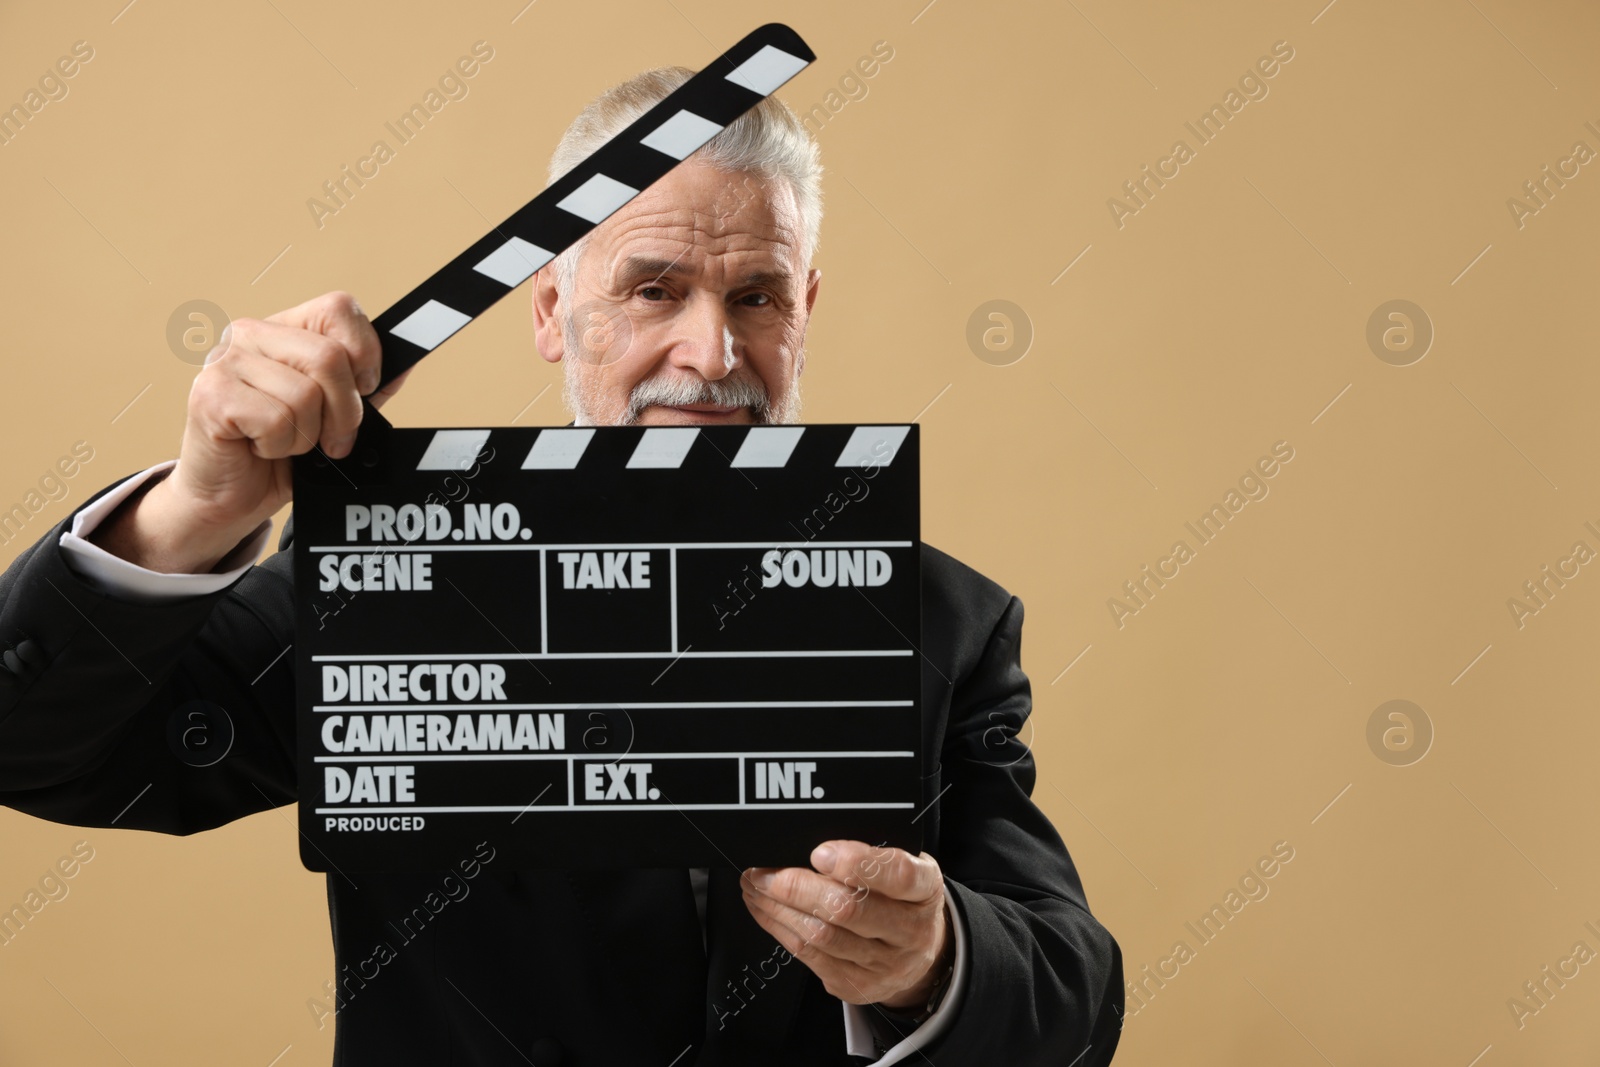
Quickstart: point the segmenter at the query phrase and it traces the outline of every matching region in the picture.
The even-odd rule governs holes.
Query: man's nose
[[[727,376],[743,361],[742,344],[732,329],[732,319],[725,304],[720,298],[697,292],[688,300],[674,321],[670,361],[675,366],[694,370],[705,380],[715,380]]]

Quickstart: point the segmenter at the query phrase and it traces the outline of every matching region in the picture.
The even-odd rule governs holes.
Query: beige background
[[[236,315],[263,315],[337,287],[381,309],[540,189],[548,152],[575,110],[603,87],[652,64],[701,65],[761,20],[789,21],[820,57],[779,94],[798,111],[817,105],[880,39],[895,55],[818,132],[827,169],[822,292],[809,338],[808,420],[920,420],[925,448],[925,536],[1023,597],[1041,803],[1069,842],[1095,911],[1121,941],[1131,981],[1186,940],[1197,954],[1127,1022],[1118,1064],[1583,1064],[1600,1055],[1600,966],[1588,965],[1519,1030],[1506,1002],[1581,940],[1600,952],[1600,862],[1594,835],[1599,568],[1587,566],[1519,630],[1506,601],[1600,526],[1593,305],[1600,165],[1588,164],[1519,229],[1506,201],[1581,141],[1600,152],[1600,14],[1591,3],[1476,0],[1009,4],[914,0],[745,4],[707,0],[336,6],[289,0],[243,5],[101,0],[93,5],[8,7],[0,17],[0,104],[18,100],[76,40],[96,55],[0,154],[5,383],[0,411],[0,504],[10,506],[80,439],[95,457],[0,555],[6,561],[95,488],[176,452],[192,368],[167,349],[167,317],[187,300],[209,299]],[[282,809],[190,839],[60,826],[0,811],[0,904],[10,907],[79,839],[96,850],[59,900],[0,953],[0,1063],[327,1064],[333,1042],[304,1006],[333,972],[322,877],[299,867],[291,812]],[[522,292],[433,356],[388,411],[399,425],[561,423],[558,371],[535,356]],[[480,38],[496,50],[471,87],[319,230],[305,204]],[[1269,488],[1119,629],[1106,605],[1279,440],[1295,450]],[[1278,40],[1295,54],[1224,130],[1119,229],[1106,201],[1157,159]],[[1365,341],[1368,316],[1393,298],[1420,304],[1437,332],[1425,359],[1403,368],[1380,361]],[[1394,767],[1368,748],[1368,717],[1391,698],[1419,704],[1436,733],[1425,759]],[[991,298],[1018,304],[1036,335],[1021,361],[996,367],[968,350],[967,318]],[[1208,946],[1185,930],[1281,840],[1295,856]]]

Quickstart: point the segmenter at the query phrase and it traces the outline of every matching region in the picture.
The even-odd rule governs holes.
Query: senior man
[[[809,867],[591,872],[507,869],[488,842],[463,855],[459,873],[327,875],[337,977],[308,1007],[320,1026],[334,1019],[336,1063],[724,1064],[1106,1064],[1118,1041],[1123,994],[1120,949],[1091,913],[1064,843],[1031,799],[1035,764],[1016,736],[1031,709],[1029,682],[1019,667],[1022,602],[982,575],[923,544],[924,851],[919,856],[858,841],[819,841]],[[292,660],[278,655],[293,639],[291,519],[276,553],[257,566],[274,515],[291,497],[291,457],[318,446],[335,458],[349,454],[366,394],[379,406],[403,385],[405,374],[375,394],[382,354],[369,320],[349,295],[335,292],[262,320],[236,320],[193,383],[180,455],[103,490],[15,560],[0,579],[0,803],[57,822],[190,834],[297,798]],[[798,420],[806,328],[821,285],[814,257],[822,214],[818,149],[793,112],[769,97],[534,276],[533,314],[538,352],[564,364],[565,397],[579,425],[783,424]],[[550,162],[552,182],[692,76],[678,67],[648,71],[600,95],[570,126]],[[168,741],[173,719],[197,697],[225,708],[236,734],[225,758],[201,767],[180,759]],[[444,908],[441,874],[462,890]]]

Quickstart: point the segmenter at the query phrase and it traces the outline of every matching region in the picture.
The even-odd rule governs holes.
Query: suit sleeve
[[[17,557],[0,577],[0,644],[5,650],[0,678],[0,804],[48,820],[82,826],[137,828],[173,834],[192,834],[295,799],[296,763],[291,643],[294,615],[289,559],[284,552],[248,569],[228,587],[199,595],[148,601],[124,598],[69,566],[60,542],[78,515],[76,511]]]
[[[956,682],[942,755],[939,860],[965,924],[971,947],[964,1002],[946,1030],[924,1051],[942,1065],[996,1063],[1045,1067],[1093,1067],[1109,1063],[1119,1039],[1124,997],[1121,952],[1113,937],[1090,912],[1079,877],[1061,837],[1031,797],[1037,774],[1032,754],[1020,738],[1031,707],[1031,686],[1019,663],[1023,603],[1011,596],[973,671]]]
[[[177,465],[171,459],[128,478],[79,509],[59,539],[69,567],[90,580],[90,584],[120,599],[145,602],[180,598],[225,590],[259,558],[270,536],[271,520],[266,520],[207,574],[154,572],[111,554],[90,540],[93,532],[118,506],[144,484],[166,477]]]

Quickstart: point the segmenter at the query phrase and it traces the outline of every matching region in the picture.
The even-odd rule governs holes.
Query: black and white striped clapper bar
[[[296,668],[301,859],[310,870],[426,870],[449,866],[485,839],[525,868],[804,865],[816,843],[840,837],[920,851],[920,669],[919,436],[915,424],[396,429],[368,405],[354,452],[337,462],[315,453],[295,459]],[[794,32],[776,23],[757,30],[374,322],[384,350],[384,382],[409,367],[815,58]]]
[[[806,67],[816,56],[790,27],[776,23],[765,25],[750,34],[424,282],[373,320],[383,348],[382,386],[412,366],[713,137],[734,120]]]

